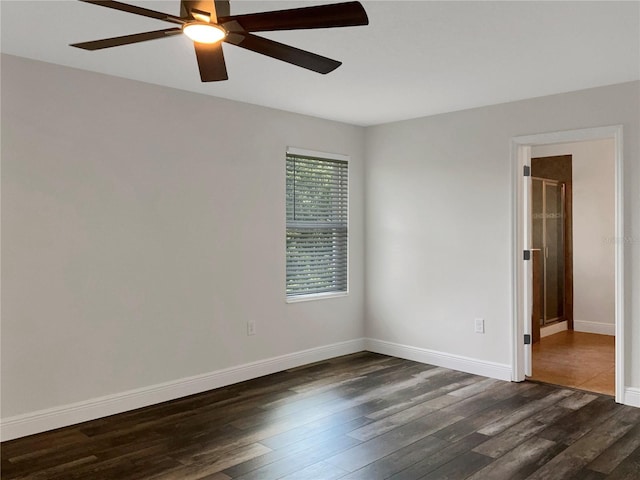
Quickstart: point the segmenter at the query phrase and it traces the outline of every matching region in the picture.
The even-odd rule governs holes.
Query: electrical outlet
[[[475,333],[483,333],[485,332],[484,325],[484,319],[482,318],[475,318],[474,322],[475,328]]]
[[[256,333],[256,325],[255,321],[248,321],[247,324],[247,334],[248,336],[255,335]]]

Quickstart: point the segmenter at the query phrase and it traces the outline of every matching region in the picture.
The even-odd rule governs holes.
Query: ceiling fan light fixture
[[[193,41],[198,43],[213,44],[220,41],[226,37],[227,33],[221,26],[215,24],[200,22],[191,22],[184,25],[182,28],[184,34]]]
[[[175,24],[172,28],[132,34],[92,41],[71,44],[70,46],[90,51],[132,44],[184,34],[192,41],[202,82],[214,82],[228,79],[221,41],[250,51],[321,74],[327,74],[340,66],[341,62],[255,34],[261,32],[316,29],[367,25],[370,21],[360,1],[354,0],[340,3],[236,15],[230,15],[229,0],[180,0],[181,17],[117,1],[79,0],[84,2]]]

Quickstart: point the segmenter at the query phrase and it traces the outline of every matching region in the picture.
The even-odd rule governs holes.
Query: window
[[[315,153],[289,148],[287,152],[286,165],[286,296],[290,300],[348,292],[348,158],[343,156]]]

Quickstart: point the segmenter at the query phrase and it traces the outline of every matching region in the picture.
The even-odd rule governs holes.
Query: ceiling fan
[[[181,0],[180,17],[116,1],[79,0],[89,3],[180,25],[172,28],[74,44],[70,46],[88,50],[96,50],[184,34],[193,41],[202,82],[222,81],[228,79],[222,47],[222,41],[325,75],[340,66],[341,62],[284,44],[253,34],[253,32],[341,27],[367,25],[368,17],[362,5],[357,1],[241,15],[230,15],[229,0]]]

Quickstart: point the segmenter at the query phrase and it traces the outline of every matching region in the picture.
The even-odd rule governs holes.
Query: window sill
[[[286,297],[286,303],[296,303],[310,301],[326,299],[330,298],[343,297],[348,296],[348,292],[330,292],[328,293],[313,294],[294,296],[290,297]]]

